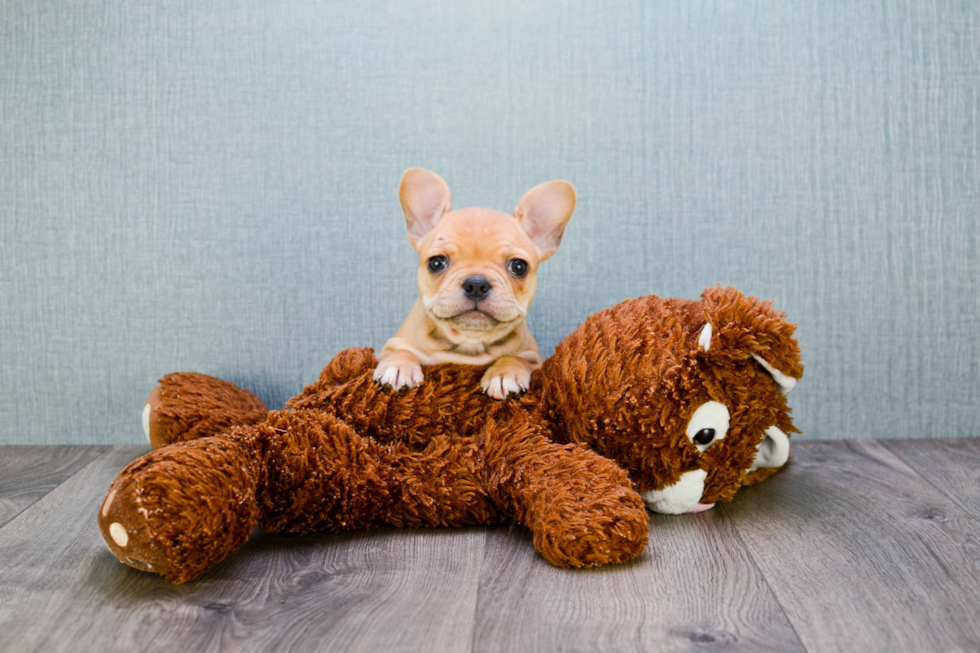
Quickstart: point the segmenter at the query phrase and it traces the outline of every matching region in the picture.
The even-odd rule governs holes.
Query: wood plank
[[[733,502],[724,506],[808,651],[927,651],[980,649],[980,537],[976,521],[879,443],[839,442],[794,442],[794,459],[786,470],[757,486],[743,489]]]
[[[484,553],[485,531],[481,528],[404,530],[389,528],[357,533],[295,537],[259,535],[243,561],[249,570],[240,575],[255,586],[244,593],[245,600],[234,599],[243,589],[222,590],[230,613],[224,635],[215,641],[215,650],[244,650],[409,651],[469,651],[475,616],[480,568]],[[205,592],[194,603],[213,602],[215,592]]]
[[[0,447],[0,527],[5,524],[78,471],[107,451],[108,447],[84,446],[29,446],[8,445]]]
[[[650,544],[643,556],[625,565],[582,570],[561,569],[548,564],[533,548],[529,532],[522,528],[492,530],[488,533],[487,554],[482,575],[474,651],[547,651],[556,650],[675,651],[714,650],[737,651],[801,651],[805,650],[737,535],[728,517],[719,510],[693,515],[651,515]]]
[[[485,536],[482,529],[419,531],[380,530],[366,533],[288,537],[261,534],[199,582],[169,587],[158,577],[133,570],[117,562],[106,549],[96,526],[96,512],[107,488],[121,467],[145,450],[116,447],[33,505],[0,530],[0,650],[272,650],[469,650]]]
[[[980,520],[980,438],[957,438],[934,440],[894,440],[880,442],[884,446],[967,512]]]

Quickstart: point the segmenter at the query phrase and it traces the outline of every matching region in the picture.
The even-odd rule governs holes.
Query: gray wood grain
[[[980,520],[969,510],[976,505],[978,440],[901,443],[796,442],[790,467],[757,487],[743,489],[733,502],[697,516],[652,516],[649,551],[631,564],[590,570],[552,568],[534,550],[527,530],[515,527],[405,531],[390,529],[335,535],[288,537],[257,533],[245,547],[198,582],[177,586],[121,565],[105,550],[94,519],[107,487],[123,465],[147,450],[142,447],[35,450],[0,459],[0,485],[17,497],[45,491],[60,478],[68,478],[0,526],[0,651],[348,650],[489,651],[508,650],[645,650],[895,651],[978,650],[980,642]]]
[[[794,457],[788,469],[756,487],[743,489],[733,502],[724,506],[808,651],[939,651],[980,649],[980,529],[976,520],[881,445],[873,442],[794,442]]]
[[[625,565],[573,571],[550,566],[534,549],[526,529],[494,529],[488,534],[487,554],[482,575],[474,651],[580,651],[603,650],[630,651],[800,651],[804,649],[760,573],[739,540],[728,517],[718,510],[695,515],[651,516],[649,549],[638,559]]]
[[[368,533],[291,537],[260,535],[198,582],[170,587],[159,578],[121,565],[107,552],[96,527],[96,512],[108,486],[122,467],[145,449],[116,447],[9,522],[0,532],[0,650],[126,650],[419,650],[448,651],[469,650],[485,536],[482,529],[419,531],[378,530]]]
[[[109,447],[79,446],[1,446],[0,451],[0,527],[52,490],[72,475],[106,451]]]
[[[973,438],[969,439],[960,438],[928,441],[916,440],[899,440],[880,443],[901,459],[941,492],[949,497],[968,513],[980,520],[980,439]]]

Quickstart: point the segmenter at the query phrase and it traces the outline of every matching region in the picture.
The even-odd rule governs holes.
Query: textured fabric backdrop
[[[181,369],[209,373],[252,388],[273,408],[297,393],[341,347],[382,344],[397,328],[415,299],[415,263],[395,194],[400,172],[414,164],[436,170],[450,182],[456,207],[482,205],[510,211],[524,190],[547,179],[566,178],[576,184],[581,201],[558,254],[543,267],[531,323],[545,354],[589,313],[642,293],[691,297],[719,282],[774,300],[798,326],[807,374],[790,399],[805,438],[872,438],[976,436],[980,334],[980,3],[912,0],[772,2],[686,0],[578,3],[536,0],[336,2],[81,0],[7,0],[0,4],[0,443],[125,443],[142,441],[139,410],[158,376]]]

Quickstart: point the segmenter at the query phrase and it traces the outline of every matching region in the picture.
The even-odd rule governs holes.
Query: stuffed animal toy
[[[759,482],[787,463],[793,426],[785,396],[803,372],[793,326],[768,304],[721,287],[704,291],[700,302],[648,296],[629,300],[591,316],[556,348],[523,396],[498,402],[478,390],[482,368],[446,364],[428,368],[422,386],[400,393],[378,385],[371,378],[376,362],[371,349],[344,350],[283,410],[267,412],[259,399],[227,382],[199,374],[173,374],[163,378],[144,408],[144,426],[155,450],[128,465],[111,486],[98,515],[107,546],[120,561],[180,583],[196,578],[245,543],[255,526],[273,532],[339,531],[383,526],[430,527],[517,521],[532,530],[535,548],[553,565],[580,567],[627,561],[642,553],[650,531],[645,507],[664,513],[696,512],[732,498],[741,486]]]

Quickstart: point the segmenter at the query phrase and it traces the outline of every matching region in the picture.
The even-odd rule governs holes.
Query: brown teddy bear
[[[274,532],[338,531],[382,526],[426,527],[497,523],[515,519],[533,531],[535,546],[552,565],[579,567],[627,561],[643,551],[649,530],[645,508],[666,513],[694,512],[731,499],[740,486],[758,482],[786,464],[793,425],[784,395],[803,373],[793,326],[768,304],[721,287],[707,290],[699,302],[650,296],[629,300],[591,316],[563,341],[535,375],[525,396],[500,402],[479,391],[480,368],[444,364],[427,369],[424,385],[397,393],[371,380],[376,361],[370,349],[344,350],[284,410],[267,412],[261,401],[246,391],[212,377],[189,373],[168,375],[152,393],[144,411],[144,426],[155,450],[128,465],[114,481],[99,512],[99,524],[108,547],[122,562],[180,583],[199,576],[243,544],[255,526]]]

